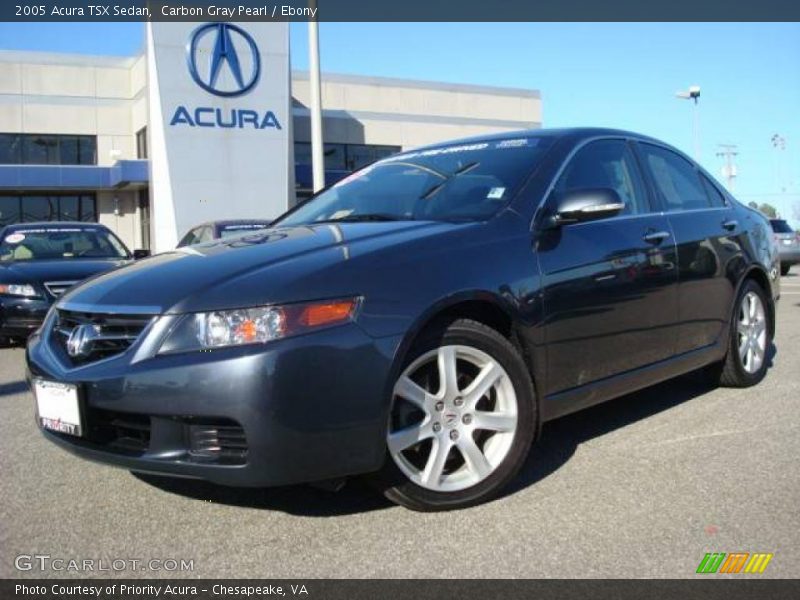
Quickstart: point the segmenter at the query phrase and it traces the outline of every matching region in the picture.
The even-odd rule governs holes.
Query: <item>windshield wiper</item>
[[[380,222],[401,221],[414,220],[414,217],[379,213],[366,213],[362,214],[354,214],[336,218],[325,219],[313,222],[312,224],[346,222]]]
[[[423,200],[427,200],[442,188],[450,181],[454,178],[471,170],[479,166],[480,162],[472,162],[464,165],[449,175],[446,176],[442,181],[437,183],[434,185],[420,197]]]

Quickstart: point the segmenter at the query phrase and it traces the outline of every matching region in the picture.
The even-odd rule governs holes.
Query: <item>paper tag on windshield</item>
[[[329,220],[336,220],[344,218],[350,215],[354,211],[351,209],[343,209],[336,212],[329,217]]]
[[[15,233],[9,235],[5,238],[5,242],[9,244],[17,244],[21,242],[25,239],[25,235],[21,233]]]
[[[503,197],[506,187],[492,187],[487,194],[487,199],[500,199]]]

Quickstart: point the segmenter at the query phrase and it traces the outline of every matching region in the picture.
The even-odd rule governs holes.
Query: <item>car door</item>
[[[638,143],[643,163],[650,175],[660,202],[667,216],[677,246],[678,286],[678,335],[676,341],[676,353],[682,353],[707,346],[716,342],[727,326],[734,293],[734,282],[728,278],[727,264],[742,253],[736,236],[741,234],[741,228],[730,205],[715,185],[688,159],[665,147],[648,143]]]
[[[603,139],[590,142],[579,149],[564,167],[546,201],[545,215],[562,194],[581,189],[612,188],[625,203],[625,211],[614,217],[565,225],[542,233],[537,237],[537,254],[543,282],[548,393],[556,393],[650,364],[671,356],[674,351],[674,330],[677,314],[675,249],[666,217],[652,209],[648,190],[636,158],[628,142],[623,139]]]

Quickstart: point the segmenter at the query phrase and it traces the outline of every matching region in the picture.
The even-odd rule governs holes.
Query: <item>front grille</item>
[[[60,297],[64,292],[79,282],[75,281],[53,281],[51,282],[45,282],[44,285],[49,294],[53,297],[56,298]]]
[[[129,348],[138,338],[154,316],[148,315],[123,315],[79,312],[64,310],[59,310],[52,334],[55,342],[65,353],[71,362],[76,365],[89,363],[120,354]],[[72,347],[67,343],[72,333],[81,326],[88,326],[86,340],[76,353],[76,347]]]
[[[190,453],[196,459],[224,463],[242,463],[246,461],[248,446],[243,428],[233,421],[204,424],[189,424]]]

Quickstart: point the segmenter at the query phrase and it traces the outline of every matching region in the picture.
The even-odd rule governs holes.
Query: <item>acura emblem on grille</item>
[[[94,340],[100,337],[96,327],[91,324],[81,324],[74,328],[69,335],[66,344],[67,353],[72,357],[78,357],[88,355]]]

